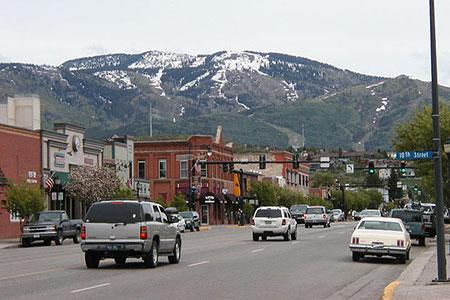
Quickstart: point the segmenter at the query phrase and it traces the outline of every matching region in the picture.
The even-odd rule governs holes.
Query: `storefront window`
[[[145,176],[146,162],[141,160],[139,161],[138,162],[138,178],[145,178]]]
[[[188,162],[187,160],[183,160],[181,161],[180,162],[180,178],[187,178],[188,176]]]
[[[164,158],[164,160],[159,160],[159,178],[167,178],[167,162]]]

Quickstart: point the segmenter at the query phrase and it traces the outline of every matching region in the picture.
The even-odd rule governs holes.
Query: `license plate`
[[[271,224],[271,221],[265,221],[265,224]]]
[[[120,249],[120,246],[118,245],[107,245],[106,248],[108,250],[116,250]]]
[[[34,233],[33,238],[40,238],[40,235],[39,234],[35,234]]]
[[[375,248],[383,248],[384,247],[384,243],[372,243],[372,246]]]

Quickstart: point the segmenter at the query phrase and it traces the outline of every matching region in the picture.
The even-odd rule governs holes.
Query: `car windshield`
[[[305,205],[294,205],[296,206],[292,206],[290,210],[290,211],[294,213],[297,212],[305,212],[307,208],[307,206]]]
[[[306,214],[320,214],[324,213],[324,212],[323,208],[309,208],[306,210]]]
[[[278,218],[282,217],[281,210],[279,209],[271,209],[267,208],[269,209],[258,209],[255,215],[255,217],[266,218]]]
[[[391,212],[391,217],[400,219],[404,222],[422,222],[422,214],[418,211],[401,210],[395,211],[395,210]]]
[[[377,230],[398,231],[402,231],[401,225],[396,222],[382,221],[362,221],[358,229],[373,230]]]
[[[43,222],[52,221],[56,221],[60,220],[61,212],[41,212],[34,215],[32,221],[35,222]]]
[[[343,211],[339,209],[338,209],[334,209],[331,211],[335,214],[339,214]]]
[[[361,215],[368,216],[381,216],[381,215],[380,211],[376,210],[365,210],[361,212]]]
[[[142,211],[141,207],[138,203],[118,202],[109,202],[105,203],[99,203],[92,205],[88,212],[86,216],[86,223],[122,223],[126,224],[133,223],[142,222]]]
[[[180,212],[180,215],[184,218],[190,219],[193,218],[193,213],[189,211],[184,211],[186,212]]]

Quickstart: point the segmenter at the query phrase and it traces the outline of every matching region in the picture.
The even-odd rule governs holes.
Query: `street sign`
[[[403,182],[399,181],[397,183],[397,188],[402,188],[402,183]]]
[[[320,162],[330,162],[330,157],[320,157]]]
[[[431,151],[407,151],[403,152],[397,152],[395,158],[397,160],[415,160],[428,159],[432,159],[433,157],[433,152]]]
[[[353,174],[354,172],[354,164],[347,164],[346,167],[346,173]]]
[[[320,166],[320,168],[329,168],[330,167],[330,163],[321,163]]]

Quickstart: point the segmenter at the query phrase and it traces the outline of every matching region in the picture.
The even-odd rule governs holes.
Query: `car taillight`
[[[402,240],[397,240],[397,247],[404,247],[404,241]]]
[[[255,220],[253,219],[251,219],[251,225],[255,225]]]
[[[147,239],[148,235],[147,234],[147,226],[140,226],[140,239]]]
[[[81,228],[81,231],[80,236],[82,240],[85,240],[86,238],[86,228],[84,224]]]
[[[357,237],[353,237],[352,240],[352,244],[359,244],[359,238]]]

